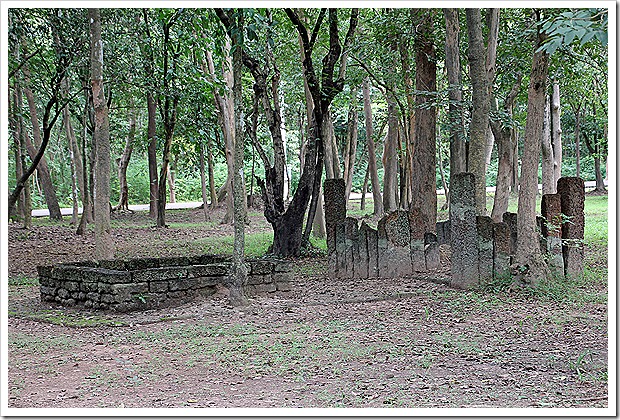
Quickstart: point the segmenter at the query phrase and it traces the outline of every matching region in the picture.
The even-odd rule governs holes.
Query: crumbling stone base
[[[203,255],[194,257],[159,258],[147,258],[127,260],[89,261],[37,267],[42,301],[59,303],[68,306],[80,306],[96,309],[107,309],[122,312],[147,309],[187,302],[199,296],[208,296],[215,293],[217,285],[227,286],[229,282],[230,268],[230,257]],[[289,262],[275,259],[248,260],[248,277],[243,289],[248,296],[291,289],[291,278]]]

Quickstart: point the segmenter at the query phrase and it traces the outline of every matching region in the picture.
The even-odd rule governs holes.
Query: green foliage
[[[608,13],[607,9],[601,9],[592,8],[588,9],[578,9],[565,11],[546,20],[542,25],[542,31],[548,35],[548,39],[538,50],[552,54],[561,47],[570,45],[573,41],[577,40],[582,46],[594,39],[598,40],[603,46],[607,46],[607,39]]]

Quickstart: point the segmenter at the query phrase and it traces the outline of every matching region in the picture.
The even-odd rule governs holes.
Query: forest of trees
[[[559,176],[577,176],[596,181],[596,189],[603,192],[608,141],[607,46],[607,9],[133,9],[61,9],[11,8],[8,21],[9,89],[9,215],[29,226],[31,207],[48,207],[51,219],[61,219],[60,206],[72,207],[77,234],[94,222],[101,257],[114,255],[109,237],[110,211],[125,211],[129,204],[149,203],[154,226],[166,227],[165,204],[174,201],[203,201],[206,219],[215,205],[227,206],[223,223],[236,223],[236,250],[242,244],[247,202],[261,196],[265,217],[274,229],[273,253],[286,256],[298,256],[312,232],[324,234],[321,184],[325,178],[345,178],[347,192],[372,192],[374,214],[417,206],[431,231],[437,218],[437,188],[449,190],[451,174],[473,172],[478,180],[476,196],[478,213],[501,219],[511,193],[519,195],[520,232],[524,247],[537,243],[528,236],[534,232],[535,210],[532,206],[540,183],[544,193],[553,192]],[[493,206],[487,209],[485,186],[497,186]],[[529,248],[517,254],[529,260]],[[85,208],[78,219],[77,207]]]

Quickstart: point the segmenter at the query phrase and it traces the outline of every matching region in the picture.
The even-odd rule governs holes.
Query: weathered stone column
[[[564,261],[562,251],[562,227],[561,196],[558,194],[543,194],[541,204],[541,210],[542,216],[545,220],[542,229],[542,233],[546,240],[546,248],[545,252],[548,254],[549,266],[552,272],[564,275]]]
[[[451,285],[458,288],[469,289],[479,284],[478,259],[478,239],[476,223],[475,188],[474,174],[469,173],[459,173],[452,177],[450,192],[450,218],[451,270]]]
[[[511,233],[508,224],[503,222],[493,223],[493,274],[495,279],[502,278],[507,278],[510,274],[510,263]]]
[[[478,239],[478,262],[479,280],[482,284],[491,282],[493,278],[493,220],[488,216],[477,216],[476,219]]]
[[[421,210],[417,207],[411,207],[408,213],[409,223],[409,232],[410,238],[409,242],[411,263],[412,271],[417,272],[426,271],[425,250],[425,240],[424,223],[422,217]]]
[[[359,274],[356,269],[360,259],[359,250],[359,237],[357,219],[349,217],[347,217],[344,222],[345,232],[345,251],[344,255],[345,261],[345,275],[340,275],[340,277],[353,278],[357,277]],[[340,258],[339,254],[338,258]]]
[[[424,238],[424,249],[425,265],[426,271],[431,271],[436,270],[440,268],[440,260],[439,245],[437,240],[437,236],[433,233],[425,233]]]
[[[583,275],[584,248],[583,247],[585,218],[584,212],[585,198],[585,187],[584,182],[581,178],[575,177],[563,177],[558,180],[557,191],[561,198],[561,211],[564,216],[565,221],[562,225],[562,237],[564,264],[564,275],[572,277],[577,277]]]
[[[410,230],[408,212],[399,210],[385,216],[378,222],[379,274],[380,277],[397,277],[412,273],[410,243]]]
[[[336,178],[334,179],[326,179],[323,186],[324,194],[325,216],[327,235],[328,263],[328,274],[330,278],[335,278],[339,276],[337,258],[337,243],[336,226],[344,221],[346,217],[346,198],[345,196],[346,186],[343,178]],[[344,234],[340,240],[345,241]]]
[[[510,255],[516,255],[517,239],[517,214],[515,213],[507,212],[502,215],[503,222],[507,224],[510,232]]]
[[[355,278],[366,278],[371,277],[369,274],[369,261],[370,259],[368,247],[368,232],[370,228],[363,220],[358,231],[358,246],[359,262],[355,268]]]
[[[377,230],[371,228],[363,221],[361,228],[365,231],[367,244],[368,258],[368,277],[375,278],[379,277],[379,262],[378,258],[379,253],[378,248],[378,234]]]
[[[450,244],[450,220],[446,220],[442,221],[436,223],[436,229],[437,241],[439,245]]]

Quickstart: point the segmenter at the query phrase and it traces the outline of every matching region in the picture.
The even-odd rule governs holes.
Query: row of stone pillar
[[[328,263],[329,276],[333,278],[388,278],[439,269],[439,247],[436,235],[431,232],[424,232],[421,227],[419,210],[414,208],[408,211],[397,211],[386,215],[379,221],[376,231],[363,221],[359,227],[356,218],[346,217],[345,194],[345,185],[343,179],[327,179],[324,185],[325,218],[327,231]]]
[[[475,180],[472,173],[460,173],[451,178],[450,220],[436,223],[436,232],[424,232],[420,220],[419,209],[401,210],[386,215],[379,221],[377,229],[373,229],[364,222],[358,227],[358,220],[346,216],[345,184],[343,179],[326,179],[324,186],[324,196],[327,237],[329,275],[333,278],[395,277],[439,268],[439,244],[451,244],[451,285],[461,288],[470,288],[482,283],[510,276],[510,268],[516,252],[517,236],[517,213],[504,213],[502,222],[494,223],[490,217],[476,215],[475,196]],[[542,215],[537,218],[541,250],[546,257],[551,269],[558,273],[570,276],[580,276],[583,272],[584,205],[585,193],[583,179],[565,176],[558,181],[558,194],[546,194],[542,196],[541,211]]]
[[[504,213],[502,222],[494,223],[489,216],[476,216],[475,196],[475,179],[472,173],[460,173],[451,178],[450,200],[449,241],[451,248],[451,285],[461,288],[470,288],[491,280],[509,276],[516,250],[517,238],[517,213]],[[541,251],[545,257],[551,270],[557,274],[569,276],[579,276],[583,274],[584,205],[585,201],[585,187],[582,178],[564,177],[558,180],[557,193],[543,195],[541,203],[541,215],[537,219]]]

